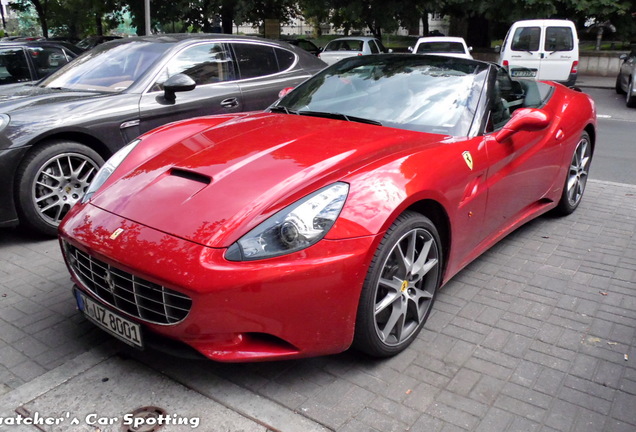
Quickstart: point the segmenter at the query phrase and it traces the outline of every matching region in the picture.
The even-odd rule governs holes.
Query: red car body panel
[[[595,131],[594,105],[587,96],[557,85],[543,112],[550,118],[550,128],[537,132],[518,132],[499,143],[496,133],[469,138],[443,136],[329,119],[268,113],[204,118],[169,125],[147,134],[89,203],[74,206],[59,229],[63,247],[66,242],[112,265],[191,296],[193,307],[186,319],[174,325],[143,324],[156,333],[185,342],[208,357],[220,361],[247,361],[314,356],[344,351],[351,344],[360,294],[370,263],[384,232],[405,209],[436,206],[446,224],[446,264],[443,278],[445,282],[494,243],[525,222],[555,207],[561,196],[571,156],[583,130]],[[304,250],[274,258],[234,263],[223,258],[227,247],[276,212],[320,188],[338,181],[350,184],[349,195],[337,221],[324,239]],[[123,235],[111,240],[110,235],[121,227]]]

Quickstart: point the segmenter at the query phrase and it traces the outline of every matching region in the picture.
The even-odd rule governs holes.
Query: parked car
[[[460,37],[441,37],[423,37],[419,38],[414,48],[409,47],[409,51],[419,54],[423,54],[444,55],[454,57],[471,59],[473,58],[470,52],[472,51],[472,47],[468,47],[464,39]]]
[[[629,54],[624,54],[619,57],[623,60],[616,81],[616,92],[619,94],[624,94],[626,98],[626,106],[632,108],[636,108],[636,48],[633,48]]]
[[[528,80],[512,81],[504,69],[492,63],[438,56],[405,54],[351,57],[334,64],[294,89],[265,112],[221,115],[178,122],[141,136],[111,158],[96,177],[83,200],[71,210],[60,227],[61,248],[73,278],[78,308],[97,325],[136,347],[151,345],[156,338],[183,342],[209,358],[220,361],[251,361],[304,357],[340,352],[352,345],[373,356],[391,356],[407,348],[424,326],[440,287],[482,252],[527,221],[551,210],[564,214],[572,213],[582,200],[595,143],[596,121],[593,101],[585,94],[557,85]]]
[[[55,71],[79,55],[83,51],[71,44],[62,42],[44,41],[22,42],[16,41],[0,42],[0,85],[20,83],[24,83],[41,79]]]
[[[507,68],[513,77],[528,77],[540,80],[549,80],[559,82],[567,86],[573,86],[577,79],[579,59],[579,45],[578,36],[574,22],[567,20],[547,19],[539,20],[524,20],[515,22],[510,28],[500,48],[499,64]]]
[[[102,43],[114,40],[121,39],[121,36],[107,35],[92,35],[94,36],[89,36],[79,41],[76,45],[83,50],[89,50]]]
[[[55,236],[58,224],[71,206],[78,201],[103,162],[116,151],[142,133],[172,121],[196,116],[263,109],[276,100],[281,89],[297,85],[324,67],[324,63],[305,51],[289,45],[267,40],[226,35],[179,34],[120,39],[97,46],[36,85],[26,85],[8,92],[0,91],[0,185],[0,226],[23,224],[31,229]]]
[[[327,44],[318,56],[322,60],[329,65],[333,64],[344,58],[363,55],[385,53],[390,52],[382,44],[379,39],[371,37],[343,37],[334,39]]]
[[[307,39],[301,38],[297,38],[293,39],[282,39],[283,41],[299,47],[307,51],[316,56],[321,52],[320,48],[314,44],[314,43]]]

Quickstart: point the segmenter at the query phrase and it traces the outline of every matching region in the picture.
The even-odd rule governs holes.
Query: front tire
[[[586,187],[590,166],[592,159],[592,147],[590,138],[587,132],[583,132],[573,154],[566,179],[561,198],[555,210],[559,215],[568,215],[575,211],[579,205]]]
[[[443,254],[440,238],[436,227],[429,219],[418,213],[406,212],[397,219],[385,234],[374,256],[364,283],[358,309],[353,347],[374,357],[386,357],[398,354],[411,344],[423,327],[430,313],[442,280]]]
[[[35,149],[23,160],[17,172],[16,190],[17,206],[21,225],[48,236],[56,236],[57,228],[63,218],[73,205],[80,200],[100,166],[104,164],[104,160],[98,153],[86,146],[72,141],[52,141]]]

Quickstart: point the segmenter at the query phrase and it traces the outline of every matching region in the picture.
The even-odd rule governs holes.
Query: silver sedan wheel
[[[386,346],[398,346],[406,341],[421,328],[429,313],[438,284],[440,268],[440,248],[435,239],[427,229],[416,228],[407,232],[395,243],[382,266],[382,272],[375,288],[375,304],[374,317],[375,329],[378,337]]]
[[[42,218],[49,223],[55,225],[59,224],[70,208],[80,200],[99,169],[99,165],[88,156],[78,153],[64,153],[52,157],[44,163],[34,179],[32,190],[32,199]]]
[[[592,157],[591,150],[591,146],[587,134],[584,134],[579,142],[573,155],[566,184],[568,204],[572,207],[576,207],[581,199],[585,189],[590,165]]]

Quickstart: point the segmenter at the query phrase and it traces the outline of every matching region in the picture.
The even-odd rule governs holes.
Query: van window
[[[541,27],[521,27],[516,29],[512,39],[511,48],[514,51],[538,51],[540,45]]]
[[[546,32],[546,37],[544,51],[569,51],[573,50],[574,45],[572,31],[570,27],[547,27]]]

